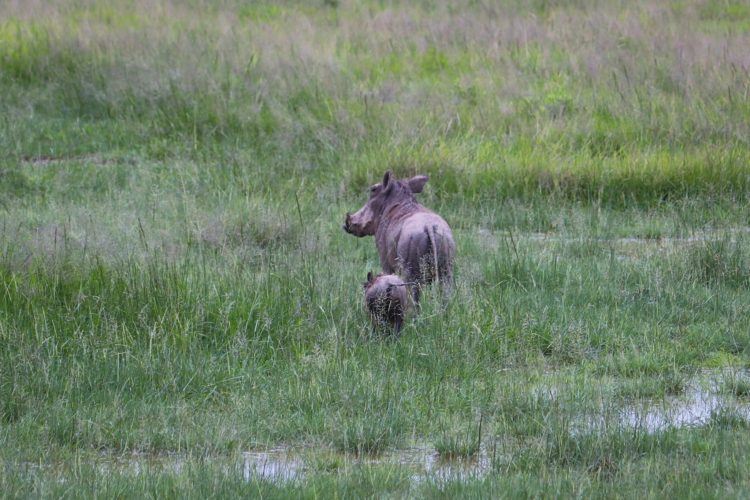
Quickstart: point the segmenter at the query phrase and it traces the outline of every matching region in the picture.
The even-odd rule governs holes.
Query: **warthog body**
[[[367,280],[364,284],[365,296],[365,306],[375,327],[389,325],[398,333],[402,326],[405,314],[408,308],[408,295],[405,282],[398,276],[393,274],[373,276],[372,271],[367,274]]]
[[[416,200],[414,194],[421,192],[429,177],[421,175],[409,179],[397,180],[389,171],[384,174],[383,181],[370,187],[370,197],[367,203],[354,214],[347,214],[343,228],[346,232],[359,237],[374,235],[383,272],[390,274],[397,273],[403,276],[408,282],[415,282],[414,295],[415,300],[419,300],[419,285],[425,285],[436,280],[444,284],[452,284],[453,270],[452,265],[455,253],[455,245],[450,227],[440,216],[421,205]]]

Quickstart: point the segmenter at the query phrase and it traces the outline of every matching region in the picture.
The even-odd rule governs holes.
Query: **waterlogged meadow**
[[[112,496],[466,496],[747,497],[750,460],[750,207],[750,7],[734,1],[293,2],[7,1],[0,4],[0,487],[7,497]],[[427,290],[419,315],[409,317],[398,340],[374,335],[362,306],[362,281],[380,266],[372,239],[355,239],[341,230],[344,214],[359,208],[387,168],[400,177],[427,173],[431,178],[419,200],[450,222],[457,243],[456,288],[446,301]]]

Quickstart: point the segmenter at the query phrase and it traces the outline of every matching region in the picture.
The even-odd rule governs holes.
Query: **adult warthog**
[[[407,281],[418,283],[412,290],[415,301],[419,300],[419,286],[435,282],[451,285],[453,276],[452,265],[455,253],[455,245],[450,228],[443,218],[418,203],[413,194],[421,192],[428,179],[424,174],[407,179],[399,180],[388,170],[381,182],[370,187],[370,197],[367,203],[354,214],[347,213],[343,229],[350,234],[360,237],[374,235],[383,272],[387,274],[398,273]]]

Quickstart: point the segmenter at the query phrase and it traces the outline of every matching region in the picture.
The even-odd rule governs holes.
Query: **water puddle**
[[[491,451],[484,449],[471,458],[444,459],[431,447],[426,445],[392,451],[376,456],[359,456],[337,453],[330,450],[306,448],[299,449],[280,447],[259,451],[241,452],[238,462],[223,457],[199,459],[211,462],[230,475],[238,472],[245,481],[266,481],[276,483],[294,482],[314,473],[346,474],[361,466],[390,466],[407,470],[413,484],[419,484],[428,480],[443,483],[452,481],[482,478],[492,470],[493,457]],[[97,470],[102,474],[121,474],[134,476],[156,472],[179,474],[190,467],[189,459],[183,456],[167,454],[163,455],[134,454],[120,457],[103,456],[97,463]]]
[[[724,414],[750,422],[750,399],[746,396],[737,398],[732,392],[732,387],[746,387],[750,390],[750,373],[746,371],[703,371],[687,383],[683,394],[666,397],[660,400],[646,400],[619,407],[614,413],[614,418],[601,415],[581,419],[585,422],[581,431],[595,431],[614,425],[624,428],[638,429],[653,433],[672,428],[699,427],[707,425]]]
[[[288,482],[302,478],[305,468],[304,461],[299,457],[294,455],[289,449],[283,448],[277,448],[265,451],[251,451],[242,453],[243,460],[242,467],[242,476],[245,481],[260,480],[264,480],[272,482]]]
[[[412,482],[417,484],[428,479],[441,483],[459,480],[478,479],[483,477],[491,471],[493,461],[489,450],[483,449],[472,457],[447,459],[440,456],[433,448],[424,446],[398,450],[385,455],[380,459],[371,461],[377,464],[392,464],[407,468],[412,472],[411,477]]]
[[[359,466],[391,466],[408,470],[413,483],[417,484],[427,480],[444,482],[484,477],[492,468],[492,460],[490,454],[485,450],[469,458],[447,460],[442,458],[430,447],[424,446],[397,450],[377,456],[366,456],[360,457],[323,451],[306,450],[294,451],[290,449],[281,448],[260,452],[243,452],[243,479],[248,480],[265,480],[275,482],[285,482],[303,479],[308,473],[317,472],[346,473]]]
[[[747,372],[737,372],[722,374],[715,372],[705,372],[689,382],[683,395],[668,398],[660,404],[648,403],[632,406],[622,413],[621,421],[623,425],[644,429],[651,433],[670,428],[695,427],[707,425],[718,415],[727,412],[750,421],[750,400],[742,401],[723,389],[734,383],[744,384],[750,382],[750,378]]]

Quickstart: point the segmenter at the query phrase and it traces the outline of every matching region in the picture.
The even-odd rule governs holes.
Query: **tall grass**
[[[0,367],[0,488],[12,495],[115,495],[251,494],[319,496],[403,495],[616,495],[631,487],[654,495],[717,494],[746,490],[747,439],[742,417],[726,409],[700,429],[675,429],[656,434],[618,427],[617,412],[629,403],[682,395],[690,375],[705,367],[744,366],[750,349],[746,237],[749,145],[747,26],[742,5],[729,2],[616,2],[303,3],[179,2],[149,0],[121,3],[61,1],[0,4]],[[365,189],[390,167],[400,176],[425,172],[432,177],[419,199],[449,220],[457,240],[456,287],[449,299],[427,293],[420,312],[409,318],[399,340],[375,340],[362,307],[361,280],[380,264],[371,240],[352,238],[339,229],[344,214],[365,202]],[[425,442],[443,456],[484,457],[493,449],[493,475],[484,479],[412,483],[405,468],[363,464],[340,474],[315,469],[302,484],[245,483],[222,465],[243,450],[278,444],[321,448],[366,462],[368,457]],[[184,470],[102,474],[95,461],[132,454],[182,457],[188,465]],[[729,382],[723,391],[741,402],[746,390]]]
[[[11,120],[4,125],[7,148],[14,158],[41,155],[67,156],[87,152],[137,150],[150,157],[199,154],[225,161],[229,150],[251,150],[274,169],[265,173],[283,184],[312,176],[328,179],[346,163],[346,187],[359,187],[387,166],[404,173],[420,170],[435,174],[442,188],[465,195],[492,196],[499,185],[504,196],[561,191],[576,198],[628,201],[705,193],[743,195],[747,190],[748,61],[743,50],[748,35],[740,18],[721,17],[724,29],[716,29],[702,9],[675,5],[601,3],[586,9],[568,5],[380,6],[341,2],[333,7],[311,9],[294,3],[249,8],[240,3],[187,5],[164,2],[95,5],[55,1],[34,8],[18,3],[5,4],[0,28],[2,73]],[[44,134],[44,125],[62,119],[76,119],[104,128],[113,121],[126,128],[127,142],[100,130],[65,138],[59,131]]]

